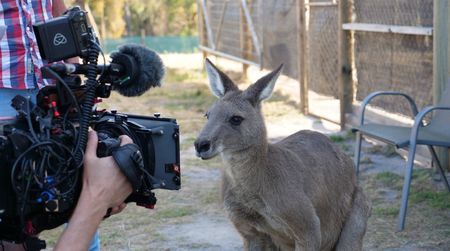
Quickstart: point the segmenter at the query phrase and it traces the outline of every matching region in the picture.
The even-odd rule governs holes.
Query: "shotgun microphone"
[[[161,86],[162,81],[165,73],[165,68],[161,59],[157,53],[143,46],[135,44],[129,44],[119,47],[117,51],[111,53],[111,63],[108,65],[97,65],[97,73],[100,74],[99,82],[112,84],[112,89],[127,97],[137,96],[141,95],[151,88]],[[84,64],[78,64],[58,63],[50,65],[50,69],[59,73],[70,74],[87,74],[88,65]]]
[[[164,66],[161,59],[157,53],[143,46],[134,44],[127,44],[129,45],[124,45],[118,48],[118,51],[111,54],[112,63],[122,65],[127,73],[126,77],[130,78],[119,84],[113,85],[113,89],[125,96],[138,96],[142,94],[152,87],[160,86],[165,73]]]

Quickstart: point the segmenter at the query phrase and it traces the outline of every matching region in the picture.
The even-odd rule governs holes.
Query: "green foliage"
[[[397,216],[399,212],[399,208],[397,207],[375,207],[373,208],[373,212],[375,215],[384,216]]]
[[[354,140],[354,135],[351,130],[349,130],[344,133],[336,134],[334,134],[329,136],[330,140],[336,143],[342,143],[348,140]]]
[[[152,0],[148,1],[134,0],[65,0],[66,6],[72,6],[76,4],[84,5],[83,3],[88,5],[97,25],[102,38],[118,38],[125,35],[130,36],[153,35],[153,36],[166,35],[195,35],[197,31],[196,21],[197,17],[197,4],[195,0]]]
[[[339,135],[330,135],[329,137],[332,142],[339,143],[344,142],[346,140],[343,136]]]
[[[450,194],[446,191],[438,192],[440,191],[435,191],[428,189],[424,189],[420,191],[415,191],[411,193],[410,198],[411,198],[411,202],[416,203],[421,203],[421,202],[425,203],[434,208],[439,209],[443,209],[447,210],[450,209]]]
[[[129,35],[142,35],[143,32],[146,35],[193,35],[196,31],[196,0],[154,0],[150,1],[128,0],[129,16]]]
[[[402,177],[400,175],[390,172],[381,172],[376,174],[375,179],[380,182],[384,185],[390,187],[394,187],[398,186],[401,182],[402,181]]]

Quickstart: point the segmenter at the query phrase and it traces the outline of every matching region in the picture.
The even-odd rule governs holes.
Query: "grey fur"
[[[356,182],[353,161],[339,149],[324,135],[311,131],[300,131],[274,144],[268,143],[264,120],[260,110],[260,94],[269,88],[270,83],[275,81],[281,69],[279,68],[253,84],[245,91],[238,90],[237,86],[224,88],[225,93],[209,110],[207,114],[208,120],[195,143],[197,155],[203,159],[209,159],[221,154],[224,165],[222,177],[222,197],[224,205],[230,219],[243,238],[245,250],[361,250],[367,222],[371,209],[369,202]],[[236,126],[236,120],[242,121]]]

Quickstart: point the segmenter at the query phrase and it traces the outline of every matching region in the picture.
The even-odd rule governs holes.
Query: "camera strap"
[[[127,144],[116,148],[112,151],[112,155],[121,170],[128,179],[132,185],[133,191],[137,191],[141,187],[142,183],[144,164],[141,151],[138,145],[134,144]]]

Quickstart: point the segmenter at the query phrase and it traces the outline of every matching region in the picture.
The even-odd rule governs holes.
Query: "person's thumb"
[[[121,146],[128,144],[132,144],[133,142],[133,140],[129,137],[125,135],[121,135],[120,137],[119,135],[120,145]]]
[[[86,148],[86,156],[88,156],[92,158],[97,157],[96,150],[97,152],[98,138],[96,131],[90,130],[88,136],[88,140]]]

